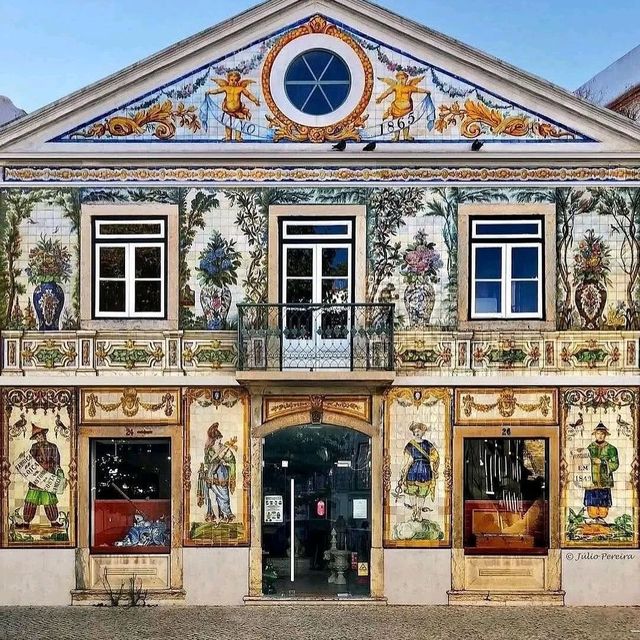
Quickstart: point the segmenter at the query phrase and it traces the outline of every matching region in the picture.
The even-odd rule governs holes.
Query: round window
[[[291,103],[300,111],[310,116],[322,116],[337,110],[346,100],[349,94],[351,86],[351,75],[348,67],[344,60],[336,54],[328,50],[322,49],[312,49],[302,53],[293,59],[286,70],[284,82],[286,94]]]

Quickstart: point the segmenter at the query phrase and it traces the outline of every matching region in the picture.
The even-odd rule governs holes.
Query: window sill
[[[120,332],[125,331],[173,331],[178,330],[178,319],[129,318],[117,319],[104,319],[80,320],[81,330],[96,331],[116,331]]]
[[[556,331],[555,319],[550,320],[528,319],[486,319],[465,320],[459,320],[458,330],[462,330],[472,331]]]

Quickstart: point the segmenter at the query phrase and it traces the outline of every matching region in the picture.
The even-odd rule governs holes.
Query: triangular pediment
[[[240,143],[273,144],[355,141],[382,144],[468,145],[475,140],[487,145],[571,145],[598,144],[626,150],[640,148],[640,129],[563,91],[416,24],[397,29],[389,17],[400,18],[362,0],[270,1],[199,37],[198,46],[189,40],[50,107],[48,119],[35,113],[31,131],[28,117],[0,132],[0,151],[57,149],[72,153],[126,144],[128,150],[153,147],[171,149],[215,144],[240,152]],[[265,14],[270,5],[281,9],[258,23],[250,18]]]

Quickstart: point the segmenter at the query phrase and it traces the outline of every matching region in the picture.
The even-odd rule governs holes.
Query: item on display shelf
[[[170,531],[164,518],[157,520],[153,520],[141,511],[123,490],[114,483],[110,485],[131,504],[133,505],[136,511],[133,524],[123,539],[114,543],[114,546],[121,547],[144,546],[169,546],[170,542]]]

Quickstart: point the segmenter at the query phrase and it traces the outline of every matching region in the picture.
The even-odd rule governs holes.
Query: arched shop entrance
[[[285,597],[368,597],[370,592],[371,526],[371,438],[364,433],[343,427],[320,424],[308,424],[279,430],[266,436],[263,445],[263,507],[262,511],[263,595]]]

